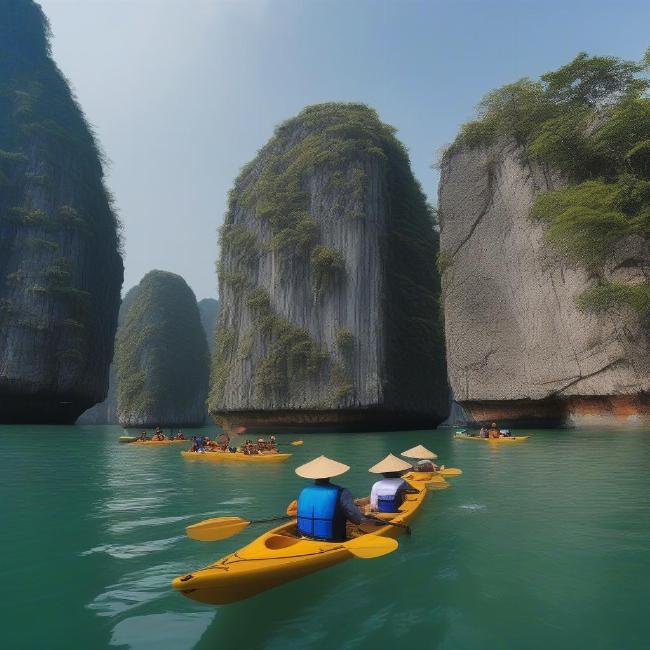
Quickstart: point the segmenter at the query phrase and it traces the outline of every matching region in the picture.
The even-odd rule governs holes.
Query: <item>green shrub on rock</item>
[[[650,241],[650,99],[647,95],[650,81],[646,73],[650,68],[650,48],[640,62],[625,61],[614,57],[579,55],[570,63],[544,75],[536,82],[524,79],[492,92],[480,103],[477,120],[465,125],[449,150],[493,144],[501,137],[514,138],[523,148],[525,155],[561,172],[568,181],[567,187],[539,194],[531,211],[531,217],[547,224],[546,239],[552,246],[595,276],[598,286],[577,298],[580,309],[602,311],[602,305],[625,305],[642,312],[647,285],[627,285],[606,281],[607,265],[618,243],[631,236]],[[636,260],[635,264],[642,268],[648,266],[648,260]]]

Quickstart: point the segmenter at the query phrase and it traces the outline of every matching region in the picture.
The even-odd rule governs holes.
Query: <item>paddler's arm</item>
[[[339,498],[339,504],[346,518],[354,524],[361,524],[366,518],[356,504],[349,490],[343,488],[340,493]]]

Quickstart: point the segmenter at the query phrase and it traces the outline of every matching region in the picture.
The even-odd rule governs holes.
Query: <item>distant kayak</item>
[[[454,435],[454,439],[463,440],[477,440],[489,443],[496,444],[512,444],[522,442],[528,439],[530,436],[516,436],[493,438],[484,438],[477,436],[472,436],[465,434],[458,433]]]
[[[207,460],[217,462],[237,462],[270,463],[279,463],[287,460],[293,455],[289,453],[248,454],[217,451],[215,452],[196,452],[184,451],[180,454],[187,459]]]
[[[142,446],[154,446],[176,444],[188,444],[192,442],[185,439],[181,440],[148,440],[144,441],[138,439],[132,444]]]

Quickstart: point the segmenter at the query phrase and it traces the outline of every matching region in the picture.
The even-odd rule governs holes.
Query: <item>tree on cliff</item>
[[[556,71],[542,75],[540,81],[521,80],[489,93],[479,105],[478,119],[465,125],[449,151],[491,143],[504,136],[513,137],[524,147],[527,156],[563,173],[567,180],[567,187],[539,194],[530,216],[547,224],[546,239],[558,251],[587,270],[594,279],[594,286],[577,296],[578,305],[584,310],[598,312],[622,307],[645,318],[650,318],[650,100],[647,95],[650,83],[646,73],[650,68],[650,48],[639,63],[603,56],[590,57],[584,52]],[[613,254],[620,255],[621,246],[630,250],[623,264],[634,273],[629,283],[608,279],[607,264]]]
[[[125,426],[183,426],[202,425],[205,417],[205,401],[208,379],[208,348],[194,293],[179,275],[157,270],[147,273],[138,286],[135,297],[127,311],[117,336],[115,362],[116,366],[119,423]]]
[[[221,301],[209,403],[210,412],[217,417],[246,420],[244,413],[270,421],[270,411],[283,412],[284,421],[300,421],[300,412],[313,412],[312,422],[346,424],[375,412],[384,412],[383,424],[392,426],[401,418],[430,424],[443,418],[447,408],[444,357],[438,312],[439,280],[433,261],[439,245],[431,211],[410,169],[407,152],[394,135],[396,130],[380,121],[375,111],[362,104],[329,103],[306,107],[299,115],[280,125],[256,158],[243,168],[230,194],[228,210],[221,234],[221,256],[218,266]]]
[[[103,179],[102,161],[95,139],[61,72],[50,58],[49,27],[41,8],[30,0],[0,2],[0,334],[3,344],[0,354],[0,419],[7,421],[69,422],[106,395],[108,370],[112,355],[123,268],[119,249],[118,224]]]

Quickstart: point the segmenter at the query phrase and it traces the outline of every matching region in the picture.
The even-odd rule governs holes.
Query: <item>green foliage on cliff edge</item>
[[[647,94],[649,88],[650,48],[640,62],[625,61],[614,57],[593,56],[581,53],[570,63],[553,72],[542,75],[539,81],[524,79],[489,93],[479,105],[478,119],[463,126],[458,137],[445,155],[461,148],[493,144],[500,136],[513,137],[524,149],[527,156],[562,172],[570,183],[565,188],[539,194],[530,216],[547,224],[546,240],[568,258],[583,266],[596,278],[597,286],[578,297],[578,305],[584,310],[598,312],[614,307],[627,306],[640,313],[650,313],[647,301],[647,285],[625,285],[607,280],[607,267],[617,244],[627,237],[635,236],[647,243],[650,239],[650,99]],[[631,265],[647,269],[648,259],[631,261]]]
[[[149,413],[155,417],[160,412],[178,411],[180,419],[193,408],[205,393],[208,380],[208,347],[195,297],[192,291],[180,276],[162,271],[150,271],[138,285],[136,297],[130,305],[118,332],[115,357],[118,389],[118,409],[120,413],[135,414]]]

